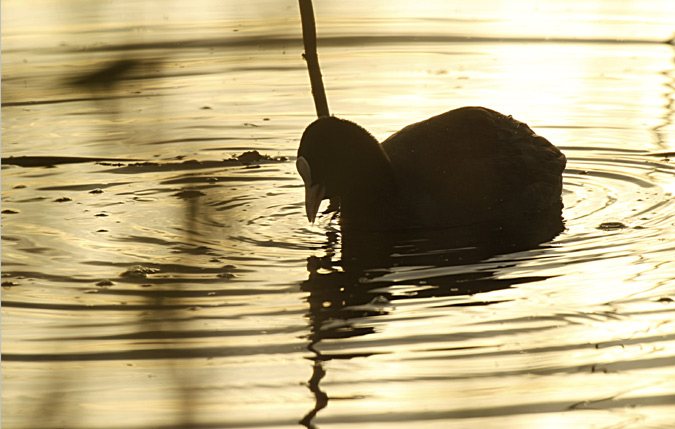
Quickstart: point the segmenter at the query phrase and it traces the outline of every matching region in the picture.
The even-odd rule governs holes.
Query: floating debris
[[[104,279],[96,283],[95,285],[99,287],[110,287],[114,285],[114,284],[115,283],[108,279]]]
[[[245,152],[235,157],[239,162],[247,166],[248,166],[254,163],[258,163],[264,161],[275,161],[279,162],[288,160],[286,157],[273,157],[269,155],[265,155],[256,150]]]
[[[107,162],[99,161],[101,162],[96,162],[96,164],[105,166],[122,167],[126,165],[123,163],[119,163]]]
[[[139,278],[145,278],[149,275],[160,271],[159,269],[146,267],[139,265],[131,267],[126,271],[121,274],[122,277]]]
[[[97,189],[94,189],[88,192],[91,194],[101,194],[105,192],[101,189],[99,188],[95,188]]]
[[[17,210],[13,209],[3,209],[1,213],[4,214],[16,214],[21,213]]]
[[[19,283],[18,283],[11,281],[5,281],[0,284],[2,287],[11,288],[9,287],[19,286]]]
[[[238,161],[245,165],[249,165],[256,162],[260,162],[266,158],[256,150],[248,151],[241,154],[236,157]]]
[[[601,223],[597,228],[597,229],[607,231],[611,231],[623,229],[627,228],[627,225],[621,222],[617,221],[608,221]]]
[[[49,156],[19,156],[17,157],[11,156],[2,158],[2,164],[16,165],[23,167],[53,167],[61,164],[84,163],[88,163],[92,162],[97,163],[102,163],[105,161],[138,161],[134,159],[99,158],[75,157]]]
[[[254,164],[261,164],[277,162],[285,162],[289,158],[282,156],[273,156],[260,153],[256,150],[244,152],[240,155],[233,155],[229,159],[215,160],[199,160],[191,159],[180,162],[170,162],[150,161],[134,162],[126,164],[116,163],[97,162],[98,165],[120,167],[109,171],[109,172],[121,174],[136,173],[147,173],[169,171],[177,171],[201,169],[231,167],[231,166],[244,165],[248,167]],[[176,156],[175,159],[182,160],[185,156]]]
[[[68,197],[62,197],[55,199],[54,202],[60,202],[58,203],[64,202],[68,202],[72,201],[72,199]]]

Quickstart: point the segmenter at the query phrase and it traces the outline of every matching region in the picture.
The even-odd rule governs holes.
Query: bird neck
[[[381,223],[384,219],[388,219],[394,210],[397,199],[398,187],[390,161],[386,154],[378,143],[375,147],[361,148],[356,157],[351,159],[344,169],[342,188],[339,193],[341,212],[341,218],[343,226],[367,229],[381,229],[374,223]]]

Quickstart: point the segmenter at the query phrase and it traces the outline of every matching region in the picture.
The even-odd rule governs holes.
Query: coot
[[[566,163],[566,157],[546,139],[536,134],[524,123],[485,107],[462,107],[405,127],[380,144],[370,133],[355,123],[334,117],[322,117],[309,125],[302,136],[298,152],[297,168],[305,183],[307,218],[313,223],[323,198],[339,203],[342,229],[372,231],[385,231],[415,228],[440,228],[479,224],[556,218],[560,220],[562,205],[562,172]]]

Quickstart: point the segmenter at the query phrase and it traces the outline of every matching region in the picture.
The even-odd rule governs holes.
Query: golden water
[[[672,1],[628,2],[454,2],[442,1],[316,2],[320,54],[331,112],[359,123],[381,139],[405,125],[462,105],[483,105],[514,116],[556,144],[569,158],[564,180],[566,232],[535,249],[493,256],[412,241],[387,249],[385,257],[343,257],[339,229],[327,216],[310,226],[304,216],[303,185],[293,166],[299,137],[314,114],[302,52],[296,1],[168,1],[66,2],[6,0],[2,4],[2,421],[5,428],[198,428],[253,427],[466,428],[669,427],[675,419],[675,135],[674,125],[675,49],[672,42],[675,7]],[[130,66],[101,84],[81,78],[117,61]],[[228,159],[251,149],[272,157],[249,166]]]

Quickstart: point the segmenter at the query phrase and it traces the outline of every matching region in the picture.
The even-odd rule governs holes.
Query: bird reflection
[[[348,359],[372,355],[373,351],[360,353],[326,353],[321,351],[320,343],[325,340],[340,340],[368,335],[375,332],[374,327],[368,326],[364,319],[378,317],[389,313],[395,300],[468,295],[510,288],[514,285],[543,280],[543,276],[530,276],[515,278],[499,278],[494,271],[483,267],[476,269],[476,265],[494,256],[536,248],[551,240],[565,228],[560,214],[548,218],[522,219],[506,224],[502,222],[439,230],[409,231],[386,233],[343,231],[329,227],[326,233],[325,255],[308,257],[307,264],[309,276],[300,288],[308,293],[310,332],[308,339],[308,349],[312,354],[312,375],[307,385],[315,400],[314,406],[299,422],[307,428],[314,428],[314,419],[321,410],[328,406],[330,396],[319,386],[327,371],[326,363],[334,359]],[[406,272],[405,281],[390,280],[393,271]],[[407,286],[410,292],[403,295],[394,293],[391,286]],[[488,301],[473,305],[489,305]],[[352,323],[358,319],[358,325]]]

